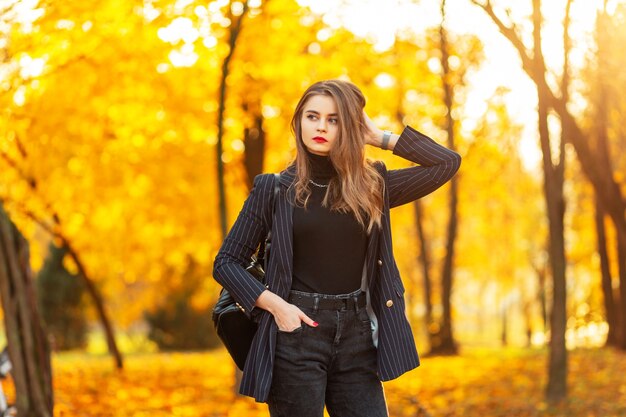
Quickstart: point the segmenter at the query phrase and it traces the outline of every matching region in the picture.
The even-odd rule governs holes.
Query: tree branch
[[[49,212],[54,225],[50,225],[37,217],[33,212],[29,210],[20,203],[13,202],[20,208],[21,212],[40,226],[53,237],[59,239],[68,250],[69,254],[74,261],[79,271],[78,275],[84,282],[90,295],[94,301],[94,305],[96,309],[105,331],[105,336],[109,350],[114,359],[117,369],[123,369],[123,359],[116,343],[113,329],[105,309],[103,300],[97,288],[87,273],[87,271],[78,253],[71,244],[70,239],[61,232],[62,228],[61,218],[50,202],[44,202],[45,209]],[[35,195],[39,195],[39,185],[35,178],[30,177],[25,174],[23,170],[19,169],[17,162],[3,151],[0,155],[8,164],[17,171],[21,178],[26,181],[29,187]],[[21,153],[25,158],[27,154],[18,139],[17,143]]]
[[[561,82],[561,97],[567,102],[569,98],[569,84],[570,80],[569,61],[569,55],[571,51],[572,44],[569,34],[569,30],[571,22],[571,6],[574,0],[567,0],[564,19],[563,22],[563,68]]]
[[[477,0],[470,0],[470,2],[483,9],[497,26],[502,34],[508,39],[518,52],[524,69],[527,73],[532,74],[533,70],[533,60],[528,51],[521,38],[515,29],[515,25],[507,26],[496,14],[490,0],[487,0],[484,4]]]

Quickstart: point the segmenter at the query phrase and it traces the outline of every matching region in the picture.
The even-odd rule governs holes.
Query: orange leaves
[[[544,352],[536,350],[470,350],[458,357],[444,357],[422,358],[422,366],[384,385],[391,417],[422,417],[424,409],[433,417],[487,416],[492,417],[558,417],[618,417],[626,414],[626,383],[623,378],[626,367],[626,355],[613,350],[580,350],[571,352],[571,367],[569,380],[570,400],[568,404],[553,408],[543,402],[546,357]],[[205,353],[137,355],[127,357],[125,372],[112,372],[109,358],[74,354],[56,355],[53,362],[56,405],[54,416],[126,417],[149,416],[154,417],[177,416],[264,417],[268,415],[266,404],[256,404],[252,398],[234,396],[232,388],[234,381],[233,365],[224,350]]]
[[[233,366],[224,351],[209,353],[140,355],[127,357],[126,368],[123,372],[115,372],[111,370],[109,358],[104,357],[60,355],[54,359],[56,401],[55,416],[149,416],[153,417],[168,416],[242,416],[265,415],[265,406],[255,404],[253,400],[234,397],[232,387],[234,379]]]
[[[554,409],[544,404],[545,372],[547,358],[544,352],[536,350],[469,350],[460,357],[452,358],[443,357],[423,358],[422,366],[399,379],[386,384],[387,397],[390,403],[390,416],[416,416],[416,400],[433,416],[514,416],[518,417],[537,416],[566,416],[570,417],[589,416],[623,416],[626,397],[619,390],[625,385],[621,376],[626,366],[626,356],[613,350],[582,350],[571,352],[571,370],[569,378],[570,402]],[[399,404],[404,404],[406,408],[395,408]]]

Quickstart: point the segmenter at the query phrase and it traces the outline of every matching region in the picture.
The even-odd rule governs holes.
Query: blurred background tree
[[[45,327],[53,350],[68,350],[86,347],[87,339],[87,320],[84,297],[85,291],[81,281],[75,274],[71,274],[64,266],[64,259],[68,252],[66,247],[58,247],[51,243],[49,247],[49,252],[37,276],[37,295],[39,306],[39,310],[43,318]]]

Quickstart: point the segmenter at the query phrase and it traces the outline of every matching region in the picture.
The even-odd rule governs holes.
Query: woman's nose
[[[320,131],[326,131],[326,123],[325,119],[321,118],[320,118],[318,122],[317,130]]]

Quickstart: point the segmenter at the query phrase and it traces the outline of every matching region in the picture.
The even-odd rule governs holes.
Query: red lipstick
[[[327,141],[326,139],[320,136],[316,136],[318,137],[314,137],[313,140],[318,143],[326,143]]]

